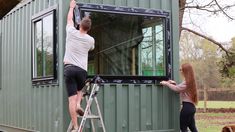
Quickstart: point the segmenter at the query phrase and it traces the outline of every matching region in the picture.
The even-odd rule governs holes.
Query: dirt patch
[[[204,113],[200,113],[197,111],[195,116],[196,122],[197,127],[200,132],[221,132],[222,128],[226,125],[230,125],[235,124],[235,113],[212,113],[214,112],[208,113],[210,112]]]
[[[218,120],[229,119],[232,117],[230,116],[225,116],[227,115],[221,116],[215,116],[201,115],[197,115],[197,119],[202,120],[212,120],[210,121],[214,120]]]
[[[206,111],[210,113],[235,113],[235,108],[207,108]],[[204,109],[202,108],[197,108],[197,112],[202,113],[204,112]]]

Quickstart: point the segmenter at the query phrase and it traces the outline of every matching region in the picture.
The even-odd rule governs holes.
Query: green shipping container
[[[105,81],[101,86],[98,97],[107,132],[179,132],[179,112],[180,106],[178,94],[160,86],[158,82],[164,79],[171,78],[178,80],[179,55],[178,4],[178,0],[79,0],[81,12],[82,16],[88,15],[92,18],[93,24],[90,34],[95,38],[96,44],[95,50],[89,54],[89,60],[88,69],[89,75],[100,74]],[[69,0],[24,0],[5,16],[0,21],[0,131],[17,132],[33,131],[48,132],[66,132],[70,119],[68,111],[68,101],[63,78],[63,59],[65,48],[67,15],[69,7]],[[90,121],[87,121],[85,131],[91,131]],[[97,130],[102,131],[101,127],[99,123],[95,123]]]

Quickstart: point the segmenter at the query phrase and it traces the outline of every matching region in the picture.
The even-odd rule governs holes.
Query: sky
[[[232,37],[235,37],[235,20],[231,21],[227,20],[227,18],[221,17],[217,18],[211,17],[213,18],[208,18],[210,19],[206,22],[205,23],[204,27],[207,33],[211,36],[218,41],[222,42],[226,42],[231,40]]]
[[[221,13],[218,15],[212,15],[212,14],[205,11],[191,10],[189,14],[187,10],[185,13],[183,23],[184,23],[183,26],[185,26],[191,29],[195,30],[199,32],[207,35],[219,42],[230,42],[232,37],[235,37],[235,20],[230,20],[230,19]],[[226,4],[235,4],[235,0],[222,0],[224,1],[219,1],[219,2],[221,5]],[[229,16],[231,16],[235,19],[235,7],[234,7],[227,11],[226,11]],[[212,1],[210,0],[204,0],[207,2]],[[197,0],[200,1],[202,0]],[[194,24],[191,23],[193,22]]]

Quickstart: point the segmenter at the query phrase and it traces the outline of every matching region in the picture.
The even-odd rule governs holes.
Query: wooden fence
[[[230,100],[231,101],[235,101],[235,88],[210,88],[204,87],[203,89],[199,89],[198,91],[199,95],[199,99],[204,101],[204,105],[203,110],[205,113],[207,110],[207,101],[209,100],[226,101]],[[209,97],[211,98],[208,98]]]

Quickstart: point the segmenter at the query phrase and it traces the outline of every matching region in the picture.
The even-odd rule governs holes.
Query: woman
[[[171,80],[165,81],[161,81],[160,83],[165,86],[166,86],[175,91],[180,93],[180,96],[182,103],[183,106],[180,113],[180,126],[181,132],[187,132],[187,128],[188,128],[193,132],[198,132],[196,127],[195,124],[195,120],[194,116],[196,111],[195,105],[197,105],[198,101],[196,85],[195,81],[194,74],[192,66],[188,63],[186,63],[181,65],[180,71],[184,78],[184,81],[181,83],[177,85],[176,85],[175,81]]]

